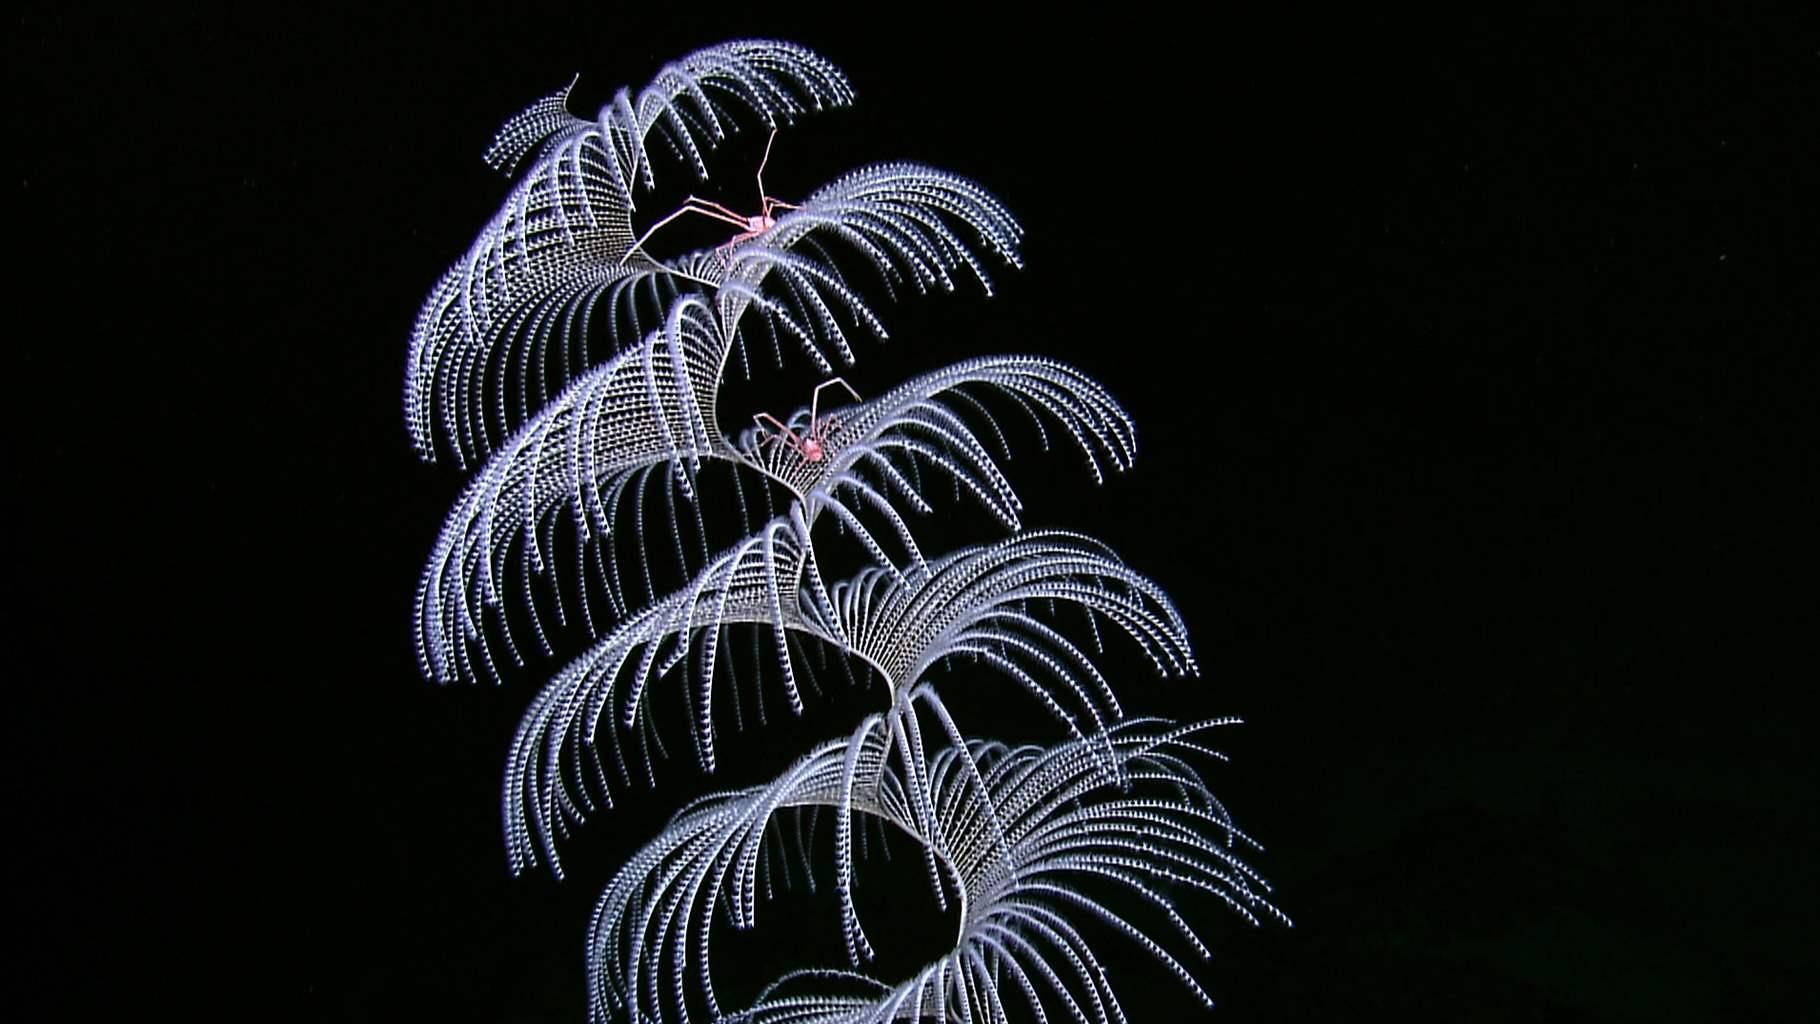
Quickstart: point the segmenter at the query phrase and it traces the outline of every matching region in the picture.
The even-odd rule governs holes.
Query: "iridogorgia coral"
[[[883,690],[882,708],[764,784],[695,800],[617,872],[599,902],[587,948],[591,1015],[599,1021],[1074,1020],[1107,1024],[1125,1017],[1090,938],[1134,941],[1206,1001],[1182,954],[1208,954],[1175,903],[1178,892],[1208,893],[1250,921],[1285,920],[1238,851],[1251,845],[1198,776],[1216,720],[1179,724],[1127,715],[1102,667],[1107,636],[1124,636],[1165,675],[1197,672],[1184,624],[1164,591],[1088,536],[1023,528],[1020,501],[1000,464],[1008,450],[1007,413],[1079,452],[1092,479],[1132,464],[1132,421],[1104,389],[1075,368],[1030,354],[975,357],[862,399],[835,371],[856,359],[855,336],[884,334],[866,295],[950,290],[1018,261],[1022,227],[993,195],[967,179],[915,163],[863,166],[792,205],[765,197],[755,216],[692,197],[671,217],[632,218],[666,160],[706,177],[708,153],[741,123],[774,131],[810,110],[850,104],[854,91],[836,66],[795,44],[760,40],[715,45],[665,67],[644,91],[621,91],[589,122],[569,114],[566,88],[508,121],[485,156],[496,169],[524,167],[503,206],[424,302],[410,346],[404,412],[418,454],[477,468],[438,536],[417,592],[415,629],[421,670],[434,681],[500,679],[526,665],[526,650],[553,657],[556,629],[585,629],[594,640],[534,698],[511,745],[504,788],[505,841],[513,870],[560,869],[562,841],[628,785],[651,783],[665,738],[656,693],[684,708],[690,746],[704,771],[717,771],[717,731],[762,727],[765,688],[799,712],[830,664]],[[711,933],[753,927],[766,894],[791,877],[832,880],[848,962],[790,971],[745,1006],[723,1006],[710,971]],[[890,834],[918,849],[932,898],[959,916],[952,948],[907,979],[872,977],[873,949],[853,895],[869,848]],[[940,697],[950,679],[980,672],[1005,677],[1054,723],[1055,745],[1012,747],[973,734]],[[720,422],[723,379],[799,352],[822,376],[810,407],[729,433]],[[977,502],[1004,528],[1003,540],[944,553],[924,551],[911,524],[943,501]],[[671,218],[689,213],[727,222],[726,243],[666,260],[650,253]],[[702,509],[710,471],[729,480],[734,531]],[[834,581],[823,570],[828,545],[847,546],[867,567]],[[731,649],[748,632],[770,652]]]

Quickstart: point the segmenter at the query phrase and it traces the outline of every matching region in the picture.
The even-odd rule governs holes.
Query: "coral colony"
[[[1198,776],[1209,732],[1232,719],[1181,723],[1126,715],[1101,667],[1108,638],[1126,637],[1165,675],[1197,672],[1183,622],[1164,592],[1087,535],[1022,528],[1019,501],[1001,467],[1006,412],[1080,453],[1093,480],[1132,463],[1133,423],[1105,390],[1073,367],[1032,355],[988,355],[936,370],[865,399],[834,372],[856,358],[850,334],[884,335],[853,268],[894,296],[988,282],[990,265],[1019,265],[1020,225],[994,196],[966,178],[911,163],[855,169],[794,205],[764,195],[754,216],[697,197],[637,235],[633,196],[652,190],[660,166],[686,164],[705,179],[709,152],[742,122],[774,132],[811,110],[848,105],[854,94],[841,70],[801,46],[757,39],[710,47],[667,66],[637,95],[623,89],[589,122],[569,114],[566,88],[507,121],[485,158],[499,171],[523,168],[503,206],[425,300],[410,344],[404,413],[418,455],[476,469],[438,536],[416,596],[415,627],[421,671],[435,681],[498,679],[525,665],[528,650],[553,658],[556,629],[586,629],[593,645],[554,675],[524,713],[506,765],[504,820],[511,867],[561,872],[562,841],[629,785],[650,785],[664,741],[658,697],[684,709],[690,746],[704,771],[718,771],[717,730],[763,727],[765,692],[799,712],[831,662],[884,699],[850,734],[816,745],[773,781],[694,800],[620,869],[600,898],[588,942],[590,1015],[597,1021],[1125,1020],[1124,1012],[1089,939],[1135,943],[1212,1006],[1181,957],[1209,955],[1175,904],[1181,894],[1208,894],[1251,922],[1287,921],[1238,851],[1252,846]],[[833,881],[847,962],[791,970],[743,1006],[723,1006],[714,986],[709,939],[715,928],[752,929],[769,894],[792,877]],[[933,901],[959,916],[952,947],[908,978],[881,978],[853,893],[868,862],[888,842],[919,851]],[[797,353],[816,367],[811,406],[783,420],[762,411],[733,436],[719,422],[722,378],[760,354]],[[1012,746],[975,736],[940,697],[952,680],[985,674],[1009,682],[1054,723],[1055,746]],[[911,522],[949,499],[979,504],[1006,532],[998,542],[938,554],[919,547]],[[646,251],[673,219],[722,221],[727,242],[665,261]],[[728,546],[700,499],[710,471],[728,476],[742,536]],[[821,567],[829,546],[852,548],[866,568],[831,582]],[[658,596],[673,556],[682,586]]]

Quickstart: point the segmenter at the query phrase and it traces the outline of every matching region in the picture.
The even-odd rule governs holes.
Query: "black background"
[[[1779,18],[1336,19],[1326,12],[986,23],[929,7],[848,8],[839,17],[757,5],[719,14],[513,7],[488,13],[20,14],[13,35],[15,266],[9,380],[13,680],[7,726],[21,1001],[228,1008],[312,1020],[582,1020],[586,920],[601,882],[701,781],[681,762],[658,792],[590,825],[568,882],[508,877],[498,836],[498,775],[506,740],[537,679],[441,691],[416,676],[408,632],[411,588],[461,476],[412,457],[400,413],[403,353],[417,304],[505,194],[478,158],[498,122],[579,72],[578,113],[693,48],[751,34],[801,41],[848,71],[860,101],[781,134],[766,184],[788,199],[861,162],[910,158],[970,175],[1001,195],[1029,229],[1027,270],[998,274],[996,298],[941,297],[882,307],[893,341],[861,348],[851,379],[866,394],[973,352],[1033,352],[1073,361],[1107,384],[1139,422],[1137,467],[1095,491],[1061,455],[1012,464],[1033,524],[1093,532],[1172,592],[1194,632],[1204,676],[1165,686],[1137,676],[1120,689],[1132,711],[1245,717],[1213,784],[1267,851],[1257,858],[1298,927],[1250,931],[1207,909],[1214,1014],[1203,1017],[1163,973],[1107,942],[1132,1019],[1738,1020],[1780,1017],[1808,965],[1806,726],[1796,710],[1813,659],[1812,587],[1796,551],[1811,533],[1813,316],[1812,209],[1820,35]],[[748,784],[851,721],[839,707],[738,743],[716,782]],[[757,143],[749,132],[715,161],[714,197],[747,207]],[[793,407],[814,380],[799,360],[753,408]],[[971,720],[1022,728],[1033,709],[1009,695]],[[811,939],[807,922],[771,948],[780,964]]]

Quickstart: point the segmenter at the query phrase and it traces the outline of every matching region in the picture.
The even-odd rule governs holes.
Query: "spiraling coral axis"
[[[1133,940],[1211,1006],[1179,952],[1208,955],[1171,893],[1209,894],[1251,922],[1287,921],[1239,850],[1252,846],[1197,773],[1214,720],[1186,725],[1128,717],[1101,662],[1105,637],[1122,637],[1166,677],[1199,673],[1183,621],[1165,592],[1092,537],[1022,528],[1022,504],[1004,471],[1007,413],[1078,450],[1094,483],[1133,464],[1137,442],[1131,417],[1080,369],[1030,355],[983,356],[928,373],[821,418],[804,409],[728,435],[718,417],[722,380],[760,345],[801,352],[823,377],[856,360],[851,334],[885,335],[866,282],[894,296],[989,282],[992,264],[1020,266],[1023,229],[996,197],[968,179],[912,163],[865,166],[792,205],[768,202],[749,227],[718,247],[658,260],[632,227],[638,195],[656,184],[655,138],[703,179],[711,150],[746,119],[774,129],[809,111],[851,104],[853,87],[831,62],[795,44],[755,39],[706,48],[666,67],[638,94],[621,89],[592,122],[569,114],[565,87],[509,120],[485,155],[497,170],[524,169],[500,210],[424,301],[410,344],[404,402],[407,430],[420,457],[478,466],[436,540],[417,591],[414,636],[427,679],[502,681],[524,665],[524,644],[554,656],[548,617],[585,628],[596,640],[543,687],[524,716],[507,761],[503,812],[511,868],[561,871],[560,843],[634,780],[655,782],[653,688],[666,680],[687,711],[696,760],[711,772],[728,707],[742,728],[741,692],[774,679],[792,710],[803,709],[803,651],[819,648],[886,698],[847,738],[819,746],[770,783],[695,800],[617,873],[599,902],[588,945],[590,1014],[597,1021],[1007,1021],[1014,1011],[1105,1024],[1127,1019],[1083,926]],[[777,864],[795,859],[805,880],[827,871],[830,856],[848,964],[791,970],[741,1010],[724,1009],[712,981],[709,938],[717,921],[749,929]],[[902,981],[866,974],[875,954],[852,895],[860,880],[856,844],[869,828],[905,835],[920,852],[935,902],[960,901],[954,948]],[[958,673],[998,678],[1054,719],[1057,745],[1015,748],[967,734],[938,693]],[[1009,533],[1003,540],[931,556],[910,527],[945,495],[977,502]],[[701,474],[712,467],[732,475],[745,535],[710,554],[699,503]],[[829,582],[816,552],[826,521],[871,564],[854,576]],[[733,628],[770,633],[772,656],[742,660],[724,650]],[[685,585],[659,597],[651,562],[669,552]],[[629,552],[611,542],[629,519],[634,537]],[[651,495],[667,510],[652,538]],[[693,198],[683,212],[719,209]]]

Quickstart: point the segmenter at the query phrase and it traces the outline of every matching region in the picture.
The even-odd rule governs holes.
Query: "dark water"
[[[800,40],[845,67],[860,103],[780,135],[765,184],[787,198],[859,162],[911,157],[978,178],[1029,227],[1028,270],[998,274],[999,295],[880,303],[893,340],[863,348],[849,379],[865,395],[967,354],[1013,350],[1071,360],[1101,379],[1138,419],[1136,469],[1094,491],[1072,456],[1021,451],[1009,466],[1034,524],[1092,532],[1170,590],[1190,625],[1205,672],[1187,683],[1120,677],[1129,710],[1178,716],[1244,715],[1212,784],[1268,851],[1257,858],[1297,928],[1250,931],[1211,907],[1199,916],[1216,956],[1203,975],[1221,1006],[1204,1018],[1163,973],[1107,940],[1132,1019],[1743,1020],[1783,1018],[1802,968],[1803,726],[1793,707],[1813,602],[1796,600],[1814,459],[1801,428],[1813,358],[1811,233],[1796,226],[1811,192],[1819,60],[1813,35],[1772,19],[1213,18],[1211,22],[944,24],[934,9],[822,18],[754,7],[724,18],[592,7],[486,13],[112,17],[42,8],[16,18],[16,250],[36,271],[17,301],[46,326],[15,332],[17,574],[15,743],[16,917],[42,934],[25,969],[50,1005],[213,1003],[307,1019],[581,1020],[585,924],[599,885],[685,798],[714,784],[750,784],[858,719],[863,695],[737,741],[713,781],[679,758],[656,793],[634,795],[575,842],[570,880],[508,879],[498,837],[498,769],[535,672],[501,687],[439,691],[417,680],[408,634],[412,585],[461,475],[413,460],[399,418],[403,351],[418,300],[504,194],[477,158],[499,120],[581,70],[577,111],[695,46],[753,33]],[[728,422],[799,405],[813,381],[803,365],[735,387]],[[1043,726],[1008,687],[970,710],[981,731]],[[708,191],[741,204],[758,144],[743,136]],[[960,517],[929,524],[932,548],[976,535]]]

